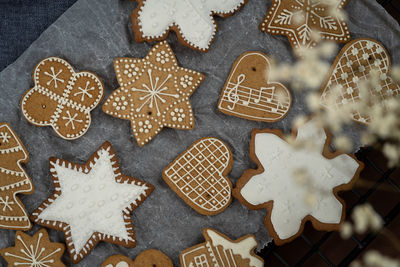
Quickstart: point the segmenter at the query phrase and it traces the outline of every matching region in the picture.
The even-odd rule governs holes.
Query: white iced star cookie
[[[345,216],[344,201],[337,196],[338,191],[350,189],[363,168],[363,164],[355,159],[353,155],[334,153],[330,152],[329,147],[331,137],[323,128],[318,127],[312,119],[292,134],[298,142],[312,142],[312,150],[309,146],[296,148],[285,142],[283,133],[279,130],[253,130],[250,149],[250,155],[253,161],[257,163],[258,168],[245,171],[237,183],[234,194],[242,203],[251,209],[268,209],[268,214],[265,219],[266,227],[277,245],[281,245],[294,239],[301,234],[305,221],[310,220],[315,228],[319,230],[329,231],[338,229]]]
[[[167,36],[170,30],[175,31],[181,43],[193,49],[207,52],[213,40],[217,30],[217,26],[213,18],[214,15],[225,17],[230,16],[242,7],[249,0],[223,0],[219,1],[211,0],[137,0],[138,6],[132,13],[132,24],[135,35],[135,40],[138,42],[164,40]]]
[[[31,219],[38,224],[64,232],[67,246],[73,263],[78,263],[101,241],[117,244],[129,247],[135,247],[136,243],[130,213],[148,197],[154,189],[152,185],[122,174],[114,150],[109,142],[105,142],[84,165],[75,164],[61,159],[50,158],[50,169],[55,188],[55,192],[32,213]]]

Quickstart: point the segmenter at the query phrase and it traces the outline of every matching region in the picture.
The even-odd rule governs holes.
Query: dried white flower
[[[382,152],[386,156],[389,161],[389,166],[391,167],[395,166],[399,161],[400,163],[400,147],[398,147],[394,145],[386,143],[387,144],[384,144]]]
[[[344,222],[341,227],[340,230],[340,235],[342,239],[348,239],[352,236],[353,232],[353,228],[351,224],[352,223],[346,222]]]
[[[373,267],[400,267],[400,261],[383,255],[379,252],[375,250],[371,250],[367,252],[366,252],[364,256],[363,255],[363,260],[366,266]]]
[[[370,204],[366,203],[366,204],[356,206],[351,216],[354,222],[354,231],[360,234],[364,233],[368,230],[378,231],[382,227],[383,223],[382,219],[379,214],[377,214]]]

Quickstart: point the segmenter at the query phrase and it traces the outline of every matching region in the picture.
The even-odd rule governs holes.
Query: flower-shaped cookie
[[[50,57],[40,62],[34,70],[33,77],[35,85],[22,96],[21,103],[22,113],[29,122],[38,126],[52,126],[58,135],[63,138],[69,140],[77,139],[86,133],[90,125],[91,121],[90,111],[94,109],[101,101],[104,93],[103,85],[99,78],[95,74],[86,71],[76,73],[70,64],[64,60],[56,57]]]
[[[177,61],[173,52],[167,42],[161,42],[153,47],[144,59],[128,58],[119,58],[114,61],[114,67],[120,87],[112,93],[103,106],[103,111],[115,117],[131,121],[133,131],[139,146],[145,145],[165,127],[180,129],[192,129],[194,126],[194,118],[189,98],[203,80],[203,74],[177,66]]]

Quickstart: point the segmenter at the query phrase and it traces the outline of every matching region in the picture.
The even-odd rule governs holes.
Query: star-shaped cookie
[[[2,249],[0,253],[8,263],[8,266],[18,266],[41,267],[62,267],[66,266],[62,263],[61,258],[66,247],[60,243],[54,243],[50,241],[47,231],[45,229],[41,229],[32,237],[20,231],[17,231],[15,237],[15,246]]]
[[[343,190],[347,190],[351,188],[363,167],[362,163],[357,161],[353,155],[334,153],[330,152],[329,147],[331,138],[324,129],[317,126],[312,119],[293,133],[297,142],[312,142],[312,150],[309,146],[298,148],[287,143],[282,132],[278,130],[253,130],[250,151],[251,159],[259,165],[257,170],[246,170],[238,181],[233,193],[242,203],[252,209],[268,209],[268,214],[265,219],[266,226],[277,245],[281,245],[294,239],[302,232],[305,221],[310,220],[316,229],[328,231],[338,229],[345,216],[344,201],[338,197],[337,192]]]
[[[38,224],[64,232],[67,246],[73,263],[78,263],[101,241],[117,244],[129,247],[134,247],[136,243],[130,213],[137,207],[150,195],[154,188],[152,185],[122,174],[114,150],[109,142],[105,142],[84,165],[76,164],[60,159],[50,158],[50,169],[55,188],[55,192],[32,213],[31,219]]]
[[[213,17],[215,15],[222,17],[228,17],[240,9],[249,0],[225,0],[221,1],[209,0],[142,0],[136,0],[139,4],[137,8],[132,12],[132,25],[136,42],[163,40],[167,37],[170,30],[175,31],[180,42],[189,47],[207,53],[217,31],[217,25]]]
[[[115,117],[131,121],[132,129],[139,146],[145,145],[161,131],[165,127],[180,129],[192,129],[194,126],[194,118],[189,98],[203,80],[204,76],[200,73],[187,69],[178,66],[176,58],[172,50],[167,42],[161,42],[153,47],[144,59],[128,58],[119,58],[114,61],[114,67],[120,87],[111,94],[103,106],[104,112]]]
[[[317,45],[316,38],[313,37],[313,34],[319,35],[323,39],[344,43],[350,40],[350,34],[345,20],[341,17],[340,13],[349,0],[273,0],[270,8],[260,27],[261,31],[276,35],[286,35],[289,39],[289,41],[294,48],[309,48]]]

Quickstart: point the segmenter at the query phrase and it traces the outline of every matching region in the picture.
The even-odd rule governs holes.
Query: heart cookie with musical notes
[[[289,90],[285,86],[278,82],[273,82],[269,81],[270,63],[270,59],[264,54],[260,52],[246,52],[239,57],[235,62],[222,91],[218,106],[219,110],[227,115],[231,115],[250,120],[268,122],[273,122],[281,120],[288,112],[290,108],[292,100]]]

